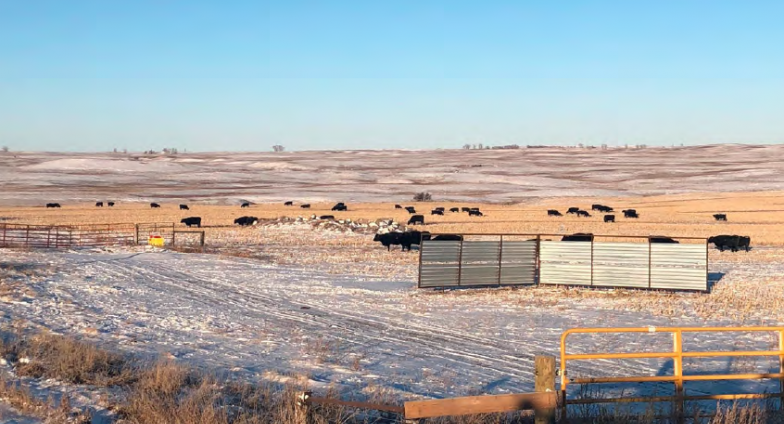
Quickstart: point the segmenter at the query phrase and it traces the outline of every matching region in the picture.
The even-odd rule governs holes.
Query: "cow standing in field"
[[[431,215],[439,215],[443,216],[444,214],[444,212],[442,210],[434,209],[432,210],[431,211]]]
[[[115,202],[111,202],[111,201],[107,203],[108,207],[113,207],[115,206]]]
[[[468,211],[469,216],[483,216],[483,213],[477,209],[478,210],[473,210],[473,209]]]
[[[622,211],[624,215],[625,218],[639,218],[639,216],[636,210],[634,209],[628,209]]]
[[[293,206],[293,202],[291,201],[286,201],[284,204],[284,206]]]
[[[394,207],[396,209],[402,209],[402,206],[398,204],[395,204]]]
[[[342,202],[340,202],[338,203],[332,207],[332,211],[346,211],[348,210],[346,205]]]
[[[201,226],[201,217],[189,217],[181,220],[181,224],[182,223],[189,227],[195,226],[200,228]]]
[[[561,241],[580,242],[592,242],[594,237],[592,233],[575,233],[577,234],[563,236]]]
[[[425,223],[424,216],[422,215],[412,215],[407,224],[408,225],[414,225],[419,224],[424,225]]]
[[[461,210],[463,212],[468,212],[472,209],[468,207],[462,207]]]
[[[680,243],[672,238],[664,236],[650,236],[649,238],[649,242],[652,243],[676,244]]]
[[[95,205],[95,207],[102,207],[104,206],[103,202],[96,202]]]
[[[258,224],[258,219],[257,217],[249,216],[244,216],[234,220],[234,224],[236,225],[245,226],[252,226]]]
[[[587,211],[579,210],[576,213],[577,216],[580,217],[591,217],[591,216]]]
[[[727,217],[726,214],[714,214],[713,216],[716,221],[727,221]]]
[[[611,222],[615,222],[615,215],[605,215],[604,218],[604,222],[607,223]]]
[[[457,207],[452,207],[454,208],[450,208],[450,212],[455,213],[459,212],[461,210]]]
[[[62,206],[58,203],[47,203],[46,206],[46,208],[59,208]]]
[[[241,204],[241,208],[248,208],[250,207],[250,203],[248,202],[244,202]]]
[[[157,203],[153,203],[155,202],[151,203],[150,202],[150,207],[154,209],[156,208],[160,208],[161,206]]]
[[[180,210],[189,210],[189,209],[188,205],[184,204],[180,204],[179,207]]]
[[[576,214],[579,210],[580,212],[580,208],[576,207],[569,207],[566,213],[569,214]]]
[[[414,207],[412,206],[406,206],[405,208],[408,213],[412,214],[416,214],[416,211]]]
[[[735,252],[742,249],[748,252],[750,249],[750,237],[746,236],[730,235],[720,235],[708,238],[708,243],[714,244],[716,248],[722,252],[728,250]]]
[[[562,214],[557,210],[548,210],[547,213],[548,216],[562,216]]]
[[[303,204],[299,206],[304,209],[308,209],[312,206],[309,204]]]
[[[423,239],[429,239],[429,233],[417,231],[409,231],[407,232],[393,232],[382,234],[376,234],[373,240],[381,243],[385,247],[390,251],[392,245],[402,245],[401,251],[410,251],[412,245],[419,245]]]

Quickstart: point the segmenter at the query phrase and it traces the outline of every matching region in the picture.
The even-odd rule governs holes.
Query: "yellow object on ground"
[[[165,241],[163,237],[158,235],[154,235],[156,236],[150,236],[148,240],[148,244],[151,246],[159,247],[163,247]]]

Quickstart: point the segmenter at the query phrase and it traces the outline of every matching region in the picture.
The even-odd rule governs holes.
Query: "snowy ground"
[[[303,375],[316,390],[331,385],[343,391],[355,393],[382,390],[400,398],[453,396],[471,394],[524,392],[533,390],[533,357],[541,353],[558,356],[560,333],[571,327],[724,325],[760,323],[722,318],[707,321],[686,310],[665,317],[623,307],[609,296],[523,303],[508,300],[530,289],[500,292],[488,291],[475,295],[466,291],[443,294],[414,290],[414,281],[331,274],[301,266],[279,266],[248,259],[138,249],[134,251],[1,252],[6,261],[26,261],[52,270],[45,278],[28,278],[25,291],[4,296],[0,305],[3,326],[20,321],[93,340],[124,351],[175,358],[190,365],[218,370],[244,379],[283,381]],[[580,362],[570,369],[570,375],[660,375],[671,372],[671,364],[654,360]],[[667,350],[672,340],[663,333],[635,337],[573,338],[573,351],[601,351],[606,349]],[[734,285],[741,289],[749,279],[783,275],[784,265],[726,262],[714,262],[711,272],[722,277],[716,284]],[[685,344],[694,350],[768,348],[776,341],[769,334],[724,338],[709,334],[686,337]],[[770,370],[778,366],[777,360],[739,361],[724,359],[686,365],[691,372]],[[687,385],[693,394],[732,388],[728,385]],[[668,390],[664,386],[627,385],[621,388],[629,392]],[[751,383],[737,383],[731,390],[752,390]]]
[[[207,203],[237,204],[240,200],[260,203],[293,200],[312,202],[339,200],[353,203],[409,200],[414,193],[427,190],[440,200],[496,202],[520,201],[540,197],[607,197],[682,193],[781,190],[784,185],[784,145],[710,145],[682,148],[612,149],[564,148],[554,147],[511,150],[419,150],[339,151],[315,151],[272,153],[191,153],[175,155],[156,155],[96,153],[0,153],[0,179],[4,184],[0,199],[2,205],[39,205],[41,201],[82,202],[111,199],[121,202],[179,200]]]

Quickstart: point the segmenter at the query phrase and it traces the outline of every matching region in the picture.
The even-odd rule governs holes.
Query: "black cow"
[[[241,204],[241,208],[248,208],[250,207],[250,203],[248,202],[244,202]]]
[[[470,210],[470,208],[466,207],[462,207],[461,210],[463,212],[469,212]]]
[[[468,211],[469,216],[483,216],[483,214],[481,211],[472,209]]]
[[[96,202],[95,205],[97,207],[102,207],[104,206],[103,202]]]
[[[562,214],[557,210],[548,210],[547,212],[548,216],[562,216]]]
[[[409,232],[392,232],[384,234],[376,234],[373,240],[379,242],[390,251],[392,245],[402,245],[401,251],[411,250],[411,245],[419,245],[423,239],[429,239],[429,232],[411,231]]]
[[[716,221],[727,221],[727,217],[726,214],[714,214],[713,216]]]
[[[464,240],[462,235],[448,234],[442,234],[431,238],[429,238],[429,240],[442,241],[460,241]]]
[[[424,225],[425,223],[424,216],[422,215],[412,215],[407,224],[408,225],[420,224]]]
[[[180,204],[179,207],[180,210],[189,210],[189,209],[188,205],[184,204]]]
[[[663,236],[650,236],[649,238],[649,242],[652,243],[662,243],[673,244],[677,244],[680,242],[669,237]]]
[[[195,226],[197,227],[201,227],[201,217],[189,217],[181,220],[181,222],[189,227]]]
[[[591,216],[587,211],[579,210],[576,213],[577,216],[580,217],[591,217]]]
[[[324,220],[335,220],[335,217],[332,215],[323,215],[319,217],[319,219]]]
[[[613,208],[599,204],[593,204],[591,210],[593,210],[606,213],[608,212],[612,212],[613,210]]]
[[[108,207],[113,207],[115,206],[115,202],[108,202]]]
[[[293,206],[293,202],[291,201],[286,201],[284,204],[284,206]]]
[[[581,210],[577,207],[569,207],[566,213],[569,214],[574,214]]]
[[[589,242],[593,241],[593,234],[589,233],[575,233],[577,234],[563,236],[561,241],[584,242]]]
[[[639,216],[636,211],[637,210],[632,209],[622,210],[625,218],[639,218]]]
[[[47,203],[46,206],[46,208],[59,208],[62,206],[58,203]]]
[[[415,208],[412,206],[406,206],[405,209],[411,214],[415,214],[416,212]]]
[[[398,204],[396,204],[394,205],[395,209],[402,209],[402,206]]]
[[[308,209],[312,206],[309,204],[303,204],[301,205],[300,206],[300,207],[306,209]]]
[[[445,211],[445,208],[443,207],[437,207],[433,209],[438,210],[439,210],[443,212]]]
[[[450,208],[450,212],[451,212],[455,213],[460,211],[461,210],[457,207],[452,207],[454,208]]]
[[[250,226],[255,225],[259,222],[257,217],[249,216],[244,216],[234,220],[234,224],[236,225],[245,226]]]
[[[731,250],[732,252],[736,252],[741,249],[742,249],[748,252],[750,249],[750,237],[734,235],[721,235],[708,238],[708,243],[713,243],[720,251]]]
[[[443,216],[444,214],[444,212],[442,210],[434,209],[432,210],[431,211],[431,215],[439,215]]]
[[[611,222],[615,222],[615,215],[605,215],[604,218],[604,222],[606,223]]]
[[[346,205],[342,202],[338,203],[332,207],[332,211],[346,211],[348,210]]]
[[[153,208],[160,208],[161,206],[157,203],[150,203],[150,207]]]
[[[379,242],[390,251],[392,245],[401,245],[400,241],[403,233],[393,232],[383,234],[375,234],[373,241]]]

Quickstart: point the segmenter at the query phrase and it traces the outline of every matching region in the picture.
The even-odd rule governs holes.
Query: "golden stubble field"
[[[425,215],[426,225],[420,228],[435,233],[479,233],[566,234],[578,232],[589,232],[599,235],[624,235],[633,236],[664,235],[674,237],[707,237],[720,234],[734,234],[751,236],[753,246],[784,246],[784,192],[748,192],[744,193],[719,193],[687,194],[641,197],[599,198],[555,198],[533,199],[525,203],[511,204],[488,204],[469,202],[406,202],[402,206],[414,206],[418,213]],[[177,203],[162,203],[161,209],[151,209],[147,203],[119,203],[113,208],[97,208],[92,204],[63,204],[62,209],[47,209],[43,207],[0,207],[1,222],[16,223],[70,225],[79,224],[161,222],[174,222],[183,227],[179,220],[186,217],[199,216],[207,233],[207,241],[230,229],[235,218],[248,215],[263,219],[333,215],[338,219],[350,219],[358,222],[392,219],[404,224],[410,216],[405,210],[395,209],[393,203],[348,203],[349,210],[344,212],[331,212],[332,203],[311,203],[311,209],[303,209],[298,206],[288,207],[279,204],[256,204],[247,209],[236,206],[189,203],[190,210],[179,210]],[[572,215],[561,217],[547,217],[546,209],[558,209],[563,213],[570,205],[589,210],[592,203],[601,203],[615,208],[616,223],[603,223],[603,213],[591,211],[591,218],[579,218]],[[480,207],[485,217],[470,217],[465,213],[449,213],[449,207]],[[633,207],[640,215],[640,219],[624,219],[620,210]],[[439,205],[448,209],[444,216],[432,216],[429,211]],[[715,213],[727,213],[729,222],[716,222],[711,216]]]

